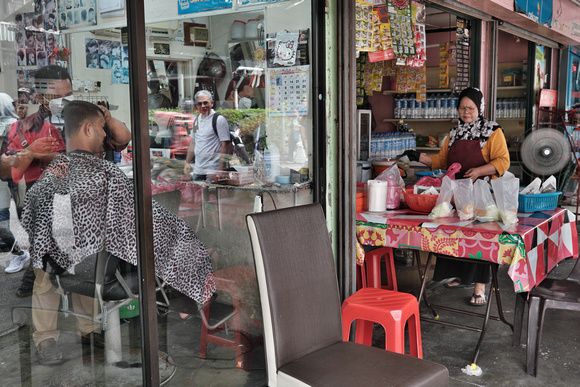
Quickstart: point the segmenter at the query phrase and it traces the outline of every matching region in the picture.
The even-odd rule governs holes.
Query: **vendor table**
[[[364,251],[361,245],[382,246],[420,250],[452,257],[492,262],[492,288],[496,288],[498,298],[496,271],[498,265],[509,265],[508,274],[512,280],[515,292],[527,292],[541,282],[558,263],[565,258],[578,256],[578,244],[575,217],[570,211],[559,208],[554,210],[529,213],[518,213],[518,224],[507,226],[500,222],[463,221],[455,217],[431,219],[426,215],[407,210],[395,210],[377,213],[365,212],[356,214],[357,264],[361,265],[364,260]],[[480,337],[472,363],[475,364],[490,313],[491,293],[485,316],[479,315],[485,318]],[[422,274],[420,261],[417,259],[419,274],[422,280],[422,285],[419,299],[423,298],[427,306],[434,311],[423,294],[426,277]],[[499,301],[498,307],[502,321],[511,326],[503,317]],[[459,311],[454,309],[445,307],[446,310]],[[473,315],[479,314],[466,312]]]

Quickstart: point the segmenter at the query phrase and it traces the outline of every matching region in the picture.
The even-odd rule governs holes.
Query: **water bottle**
[[[441,94],[439,92],[436,96],[436,118],[443,118],[443,99]]]
[[[385,133],[381,133],[381,160],[387,158],[387,134]]]
[[[403,152],[401,151],[402,145],[402,140],[400,134],[401,133],[396,133],[395,139],[396,137],[395,148],[395,155],[401,154]]]
[[[416,99],[412,97],[409,97],[408,102],[408,117],[411,118],[418,118],[416,115]]]
[[[408,118],[407,113],[407,100],[405,95],[402,95],[400,101],[401,103],[400,114],[399,118],[403,118],[404,119]]]
[[[448,93],[447,95],[446,93],[442,95],[441,104],[441,118],[448,118]]]
[[[455,118],[457,114],[457,97],[456,95],[452,93],[448,102],[449,106],[449,111],[450,113],[449,118]]]
[[[416,150],[416,136],[413,129],[409,129],[410,134],[411,136],[411,140],[410,149],[415,150]]]
[[[504,114],[503,110],[504,106],[503,100],[502,98],[498,98],[497,103],[497,118],[499,119],[504,118]]]
[[[435,104],[434,96],[433,95],[429,95],[427,99],[428,107],[427,112],[427,116],[426,118],[430,119],[434,118]]]
[[[421,104],[421,113],[420,118],[427,118],[427,101],[422,101]]]
[[[394,118],[401,118],[401,98],[397,95],[395,98],[395,105],[394,114]]]
[[[369,160],[371,160],[371,161],[375,159],[376,147],[376,134],[372,132],[370,142],[369,156]]]

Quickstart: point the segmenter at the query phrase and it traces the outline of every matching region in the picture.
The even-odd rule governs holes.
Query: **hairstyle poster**
[[[58,25],[60,30],[65,30],[71,28],[77,27],[92,26],[97,24],[97,15],[96,0],[58,0]]]

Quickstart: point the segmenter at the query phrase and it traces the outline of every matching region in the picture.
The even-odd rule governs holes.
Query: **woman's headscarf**
[[[486,142],[496,129],[500,128],[499,124],[494,121],[488,120],[483,117],[483,113],[485,109],[485,103],[483,95],[479,89],[475,88],[466,88],[459,94],[457,106],[459,111],[460,101],[465,97],[471,99],[478,108],[478,116],[472,123],[465,123],[459,117],[459,125],[450,130],[449,148],[455,140],[480,140],[480,145],[482,149]]]

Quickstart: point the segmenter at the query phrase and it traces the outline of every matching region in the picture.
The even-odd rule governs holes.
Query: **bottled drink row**
[[[412,129],[408,131],[389,132],[379,133],[372,133],[371,138],[370,155],[369,160],[392,159],[401,154],[408,149],[416,150],[416,139],[415,134]]]
[[[503,118],[518,118],[525,117],[526,103],[525,98],[498,98],[496,104],[496,118],[500,119]]]
[[[395,98],[395,105],[394,114],[395,118],[411,119],[415,119],[453,118],[457,118],[457,95],[453,93],[435,93],[427,94],[426,102],[422,102],[416,99],[416,94],[398,94]]]

